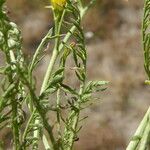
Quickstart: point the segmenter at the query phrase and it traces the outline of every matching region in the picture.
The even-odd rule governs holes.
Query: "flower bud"
[[[51,0],[51,3],[54,9],[57,10],[62,11],[63,10],[66,3],[66,0]]]

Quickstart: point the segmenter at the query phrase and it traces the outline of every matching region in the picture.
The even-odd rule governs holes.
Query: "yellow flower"
[[[51,0],[51,5],[52,3],[53,8],[60,11],[63,10],[64,7],[66,3],[66,0]]]

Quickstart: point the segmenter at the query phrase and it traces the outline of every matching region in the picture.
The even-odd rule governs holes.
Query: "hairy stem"
[[[18,124],[17,118],[18,114],[18,105],[14,94],[12,92],[12,100],[11,98],[12,104],[12,122],[13,134],[14,138],[13,136],[14,141],[13,144],[13,149],[15,150],[19,150],[20,146],[20,130]],[[9,64],[12,66],[11,70],[13,67],[11,64],[12,60],[14,60],[14,58],[10,53],[6,53],[6,57],[8,64]],[[15,82],[13,81],[13,77],[12,73],[9,73],[8,76],[9,82],[11,83]]]

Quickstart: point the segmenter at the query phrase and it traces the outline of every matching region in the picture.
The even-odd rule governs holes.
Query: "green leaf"
[[[15,89],[16,85],[15,84],[11,84],[11,86],[10,84],[8,88],[3,95],[4,99],[5,98],[10,94],[11,94],[11,92]]]
[[[97,91],[99,88],[100,91],[105,89],[101,87],[103,87],[103,86],[108,84],[110,82],[106,81],[89,81],[87,85],[86,86],[85,91],[84,89],[84,93],[92,93],[93,91]]]
[[[67,85],[61,83],[60,86],[61,84],[61,86],[65,92],[70,93],[74,95],[77,95],[78,97],[78,94],[75,89],[73,89]]]
[[[65,68],[63,67],[59,69],[54,73],[53,77],[54,76],[55,77],[56,76],[62,73],[63,73],[63,72]]]
[[[76,75],[79,80],[83,82],[84,81],[84,77],[82,75],[79,71],[75,71]]]

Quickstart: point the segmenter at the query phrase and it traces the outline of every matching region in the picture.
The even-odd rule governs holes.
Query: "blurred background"
[[[79,138],[75,145],[75,150],[123,150],[125,148],[147,109],[150,104],[150,89],[144,83],[145,79],[147,79],[143,65],[143,54],[141,42],[141,25],[143,1],[139,0],[97,0],[97,4],[88,12],[83,21],[88,52],[88,76],[89,80],[108,80],[110,83],[107,90],[99,94],[100,100],[94,102],[94,104],[83,112],[84,116],[89,115],[88,119],[84,121],[84,126],[80,133]],[[24,48],[24,52],[26,56],[31,57],[39,43],[50,27],[53,26],[52,16],[49,10],[44,7],[49,4],[48,0],[7,0],[7,6],[11,20],[17,23],[22,31]],[[42,81],[44,73],[48,64],[51,51],[48,51],[47,55],[37,69],[38,75],[38,81]],[[72,75],[69,71],[67,80],[72,84],[76,84],[76,80],[72,80]],[[7,140],[10,135],[6,132],[2,132],[0,136],[7,141]]]

